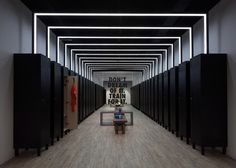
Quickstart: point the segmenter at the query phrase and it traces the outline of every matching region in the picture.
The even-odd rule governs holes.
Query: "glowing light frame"
[[[33,43],[34,49],[33,53],[37,53],[37,17],[40,16],[77,16],[77,17],[81,16],[86,17],[84,16],[90,17],[88,16],[105,17],[141,17],[139,16],[146,17],[203,17],[204,23],[204,53],[207,53],[208,48],[207,43],[208,39],[207,34],[208,33],[207,30],[207,14],[198,14],[180,13],[34,13],[34,36],[33,34],[34,41],[33,39],[34,45]]]
[[[173,58],[174,52],[174,45],[172,44],[157,43],[156,45],[156,43],[154,44],[155,43],[149,44],[139,44],[141,43],[137,44],[138,43],[134,44],[129,44],[131,43],[127,44],[121,43],[122,44],[116,43],[112,43],[104,44],[106,43],[91,44],[92,43],[86,44],[81,43],[74,44],[76,43],[72,43],[68,44],[65,44],[65,47],[72,46],[80,46],[78,45],[85,46],[170,46],[171,48],[172,58]],[[67,66],[67,59],[65,59],[65,66]],[[166,60],[166,65],[168,65],[167,59]],[[172,65],[173,63],[173,59],[172,60]],[[100,54],[95,54],[98,55]],[[146,55],[148,55],[147,53]],[[167,57],[167,55],[165,56]],[[81,72],[80,73],[81,75]]]
[[[147,68],[149,72],[148,75],[150,79],[152,76],[151,66],[150,68],[151,64],[143,64],[137,65],[133,64],[129,64],[130,67],[136,67],[140,69],[143,67]],[[90,75],[91,71],[87,68],[88,67],[86,66],[91,67],[93,66],[87,65],[85,65],[87,69],[89,70],[87,71],[86,72],[85,77],[89,79],[91,79],[89,78],[93,75],[91,73]],[[103,67],[111,68],[112,67],[113,69],[114,64],[113,66],[111,65],[96,65],[96,64],[92,67],[94,68]],[[122,67],[128,67],[124,65],[116,65],[115,67],[117,68]]]
[[[83,60],[82,62],[82,66],[84,63],[86,71],[85,75],[86,73],[85,77],[88,77],[92,75],[88,73],[89,71],[88,67],[92,66],[93,65],[98,66],[96,65],[101,65],[106,64],[111,66],[113,65],[118,66],[123,65],[121,66],[128,65],[133,65],[131,66],[135,65],[138,66],[143,65],[147,65],[145,66],[149,65],[148,70],[149,68],[150,77],[153,77],[154,75],[154,61],[150,61],[153,63],[139,63],[141,62],[137,63],[133,62],[129,63],[123,63],[115,62],[111,64],[110,62],[109,64],[107,63],[97,62],[93,63],[95,62],[91,63],[92,62],[88,63],[86,62],[85,64]],[[107,67],[106,65],[105,67]]]
[[[92,56],[98,55],[105,56],[115,56],[113,55],[122,56],[162,56],[162,54],[89,54],[79,53],[81,54],[76,54],[75,56],[77,59],[78,55],[87,56],[85,55],[89,56],[87,55]],[[83,73],[81,65],[81,60],[79,56],[79,61],[80,69],[79,74],[83,75]],[[116,58],[112,57],[114,60],[118,58]],[[156,75],[157,73],[157,67],[156,69]],[[156,65],[158,65],[157,63]],[[166,56],[167,58],[167,55]]]
[[[154,60],[156,61],[156,65],[157,65],[159,64],[158,63],[158,58],[156,57],[144,57],[146,58],[142,57],[138,58],[136,57],[132,58],[134,57],[123,57],[125,58],[119,57],[115,57],[117,58],[111,57],[98,57],[100,58],[96,57],[79,57],[79,65],[81,65],[81,60],[82,59],[91,60],[89,59],[93,60],[95,59],[96,61],[96,59],[100,60],[105,59],[105,60],[109,59],[114,60],[124,60],[128,59],[139,60]],[[80,66],[80,67],[79,71],[80,70],[79,74],[83,76],[83,72],[81,71],[83,71],[82,66]],[[164,56],[161,54],[157,54],[155,55]],[[157,66],[156,66],[156,71],[157,70]],[[76,55],[78,55],[77,53]]]
[[[181,63],[182,53],[182,46],[181,37],[173,37],[167,36],[157,37],[153,37],[135,36],[58,36],[57,39],[57,50],[58,56],[56,57],[60,58],[59,53],[60,55],[59,49],[60,51],[59,46],[60,48],[59,43],[60,39],[68,39],[66,38],[73,39],[174,39],[178,40],[179,48],[179,64]],[[50,56],[50,34],[49,32],[48,39],[48,50],[47,52],[49,58]],[[67,55],[67,46],[65,46],[65,55]],[[71,51],[71,57],[73,52],[72,50],[78,50],[79,52],[79,49],[72,49]],[[85,49],[84,49],[86,51],[90,51]],[[47,31],[50,32],[50,29]],[[119,50],[117,49],[117,51],[121,51]],[[82,48],[81,50],[83,50]],[[98,48],[97,50],[99,50]],[[101,48],[100,50],[102,50]],[[130,50],[132,50],[131,48]],[[147,48],[146,50],[148,50]],[[116,51],[115,49],[114,51]],[[127,50],[128,52],[128,49]],[[138,49],[137,50],[138,52]]]

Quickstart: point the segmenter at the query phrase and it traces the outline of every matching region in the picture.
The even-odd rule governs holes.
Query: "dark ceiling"
[[[199,13],[206,12],[214,6],[220,0],[144,0],[125,0],[121,1],[117,0],[20,0],[24,3],[34,12],[90,12],[94,13],[98,12],[117,13],[131,12],[138,13],[142,12],[143,13],[173,13],[171,12],[178,13]]]
[[[117,0],[20,0],[33,12],[62,13],[66,12],[69,13],[207,13],[211,8],[217,4],[220,0],[144,0],[125,0],[121,1]],[[48,26],[122,26],[159,27],[192,27],[201,17],[98,17],[94,16],[84,17],[66,17],[44,16],[39,18]],[[180,36],[186,32],[185,30],[112,30],[95,30],[81,29],[79,30],[63,29],[54,30],[53,31],[58,36],[150,36]],[[174,43],[176,40],[157,40],[153,39],[149,40],[127,39],[68,39],[63,40],[64,43]],[[104,47],[93,46],[93,48],[136,48],[132,47],[119,46],[113,47],[108,46]],[[155,48],[161,48],[166,49],[166,47],[154,47]],[[148,48],[145,46],[143,47],[135,47],[138,48]],[[89,47],[83,46],[83,48],[91,48]],[[74,46],[70,48],[78,48]],[[153,47],[148,47],[149,49]]]

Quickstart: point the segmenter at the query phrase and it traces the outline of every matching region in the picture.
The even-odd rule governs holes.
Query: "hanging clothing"
[[[75,84],[73,84],[71,88],[71,108],[72,112],[75,112],[76,110],[77,100],[77,96],[76,92],[77,94],[77,89]]]

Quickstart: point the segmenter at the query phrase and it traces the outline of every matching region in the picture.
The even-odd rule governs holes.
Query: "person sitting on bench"
[[[125,119],[125,114],[121,111],[121,107],[119,110],[119,111],[114,113],[114,120],[113,120],[115,132],[117,135],[118,133],[119,128],[120,126],[123,134],[125,133],[125,124],[127,121],[126,117]]]

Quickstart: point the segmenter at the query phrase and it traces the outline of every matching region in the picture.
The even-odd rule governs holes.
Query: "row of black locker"
[[[185,137],[188,145],[190,139],[194,150],[197,144],[201,146],[201,153],[204,154],[204,147],[223,147],[223,153],[226,153],[227,141],[227,71],[226,54],[202,54],[193,58],[189,61],[181,63],[179,66],[174,67],[169,70],[139,84],[131,88],[131,104],[170,131],[183,139]]]
[[[78,76],[78,123],[82,122],[87,117],[93,112],[104,104],[105,104],[105,92],[104,88],[94,83],[83,77],[79,76],[74,72],[66,68],[55,62],[51,62],[47,57],[39,54],[15,54],[14,57],[14,142],[15,154],[18,155],[20,149],[36,148],[39,156],[43,146],[47,149],[49,144],[53,144],[55,139],[59,140],[64,134],[64,76]]]

